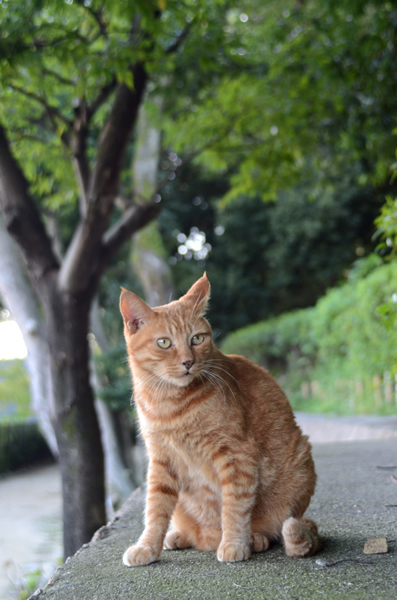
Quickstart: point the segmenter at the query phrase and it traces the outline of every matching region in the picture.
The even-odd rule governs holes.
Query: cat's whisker
[[[211,371],[203,370],[202,373],[210,383],[220,391],[223,397],[225,404],[226,402],[226,397],[223,388],[218,380]]]
[[[205,364],[210,363],[212,363],[209,365],[213,368],[218,368],[216,369],[221,370],[224,372],[235,381],[238,385],[240,388],[238,380],[226,369],[220,366],[218,363],[222,363],[223,362],[218,359],[208,359],[204,361]]]
[[[233,390],[231,387],[223,377],[219,374],[212,371],[210,371],[211,375],[216,378],[217,378],[221,385],[222,383],[226,385],[230,391],[234,399],[235,399],[235,395]],[[212,368],[214,368],[213,366]]]
[[[151,388],[152,382],[154,383],[157,379],[157,377],[151,373],[150,373],[143,378],[138,378],[135,386],[137,389],[141,389],[147,387],[149,384],[149,388]]]
[[[160,399],[162,398],[164,394],[170,386],[169,382],[167,380],[163,379],[157,391],[158,397]]]
[[[155,376],[156,381],[153,382],[150,392],[154,400],[157,404],[161,399],[166,387],[169,387],[169,382],[164,377],[167,373],[167,369],[162,369],[164,370],[157,374]]]

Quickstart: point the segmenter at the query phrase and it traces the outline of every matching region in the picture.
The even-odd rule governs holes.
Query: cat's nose
[[[194,363],[194,360],[190,359],[182,362],[182,363],[186,368],[188,371],[191,368]]]

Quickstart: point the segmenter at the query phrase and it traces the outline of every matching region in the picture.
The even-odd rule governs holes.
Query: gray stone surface
[[[325,443],[337,441],[351,441],[377,439],[397,439],[397,417],[360,415],[341,417],[336,417],[319,414],[295,412],[296,421],[306,435],[308,435],[312,443]]]
[[[317,522],[323,537],[323,547],[316,556],[305,559],[294,559],[287,557],[280,546],[271,547],[266,553],[254,555],[243,563],[218,564],[215,553],[190,550],[178,551],[164,551],[159,562],[145,567],[129,568],[123,566],[121,557],[126,547],[135,541],[141,532],[144,500],[144,491],[137,490],[119,513],[118,518],[97,534],[96,539],[81,550],[58,569],[43,591],[38,591],[34,597],[40,600],[103,600],[216,599],[231,598],[248,600],[263,598],[275,600],[321,599],[378,600],[395,598],[397,586],[397,508],[387,505],[397,505],[397,485],[390,479],[393,473],[397,474],[397,470],[381,470],[377,466],[397,465],[397,439],[320,444],[313,446],[318,476],[317,491],[308,512]],[[367,538],[383,536],[388,539],[389,553],[368,556],[362,552]],[[371,561],[371,565],[354,562],[342,562],[332,566],[321,566],[317,561],[333,562],[347,559]]]

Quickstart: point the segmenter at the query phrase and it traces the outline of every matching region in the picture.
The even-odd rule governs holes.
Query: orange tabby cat
[[[266,551],[271,540],[283,540],[287,554],[297,557],[309,556],[319,548],[319,539],[315,523],[302,517],[314,491],[316,479],[310,445],[295,422],[288,400],[271,376],[263,369],[241,356],[222,354],[213,343],[210,326],[204,317],[209,298],[210,286],[205,274],[180,300],[153,309],[131,292],[123,289],[120,303],[134,387],[134,395],[141,429],[147,448],[149,460],[145,529],[137,543],[125,551],[123,561],[126,566],[146,565],[158,559],[163,549],[192,548],[217,551],[218,560],[228,562],[248,559],[251,552]],[[168,530],[172,517],[172,529]]]

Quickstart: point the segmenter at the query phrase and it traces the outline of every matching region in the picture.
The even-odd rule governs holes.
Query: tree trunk
[[[50,359],[45,338],[45,325],[39,309],[38,301],[30,282],[26,277],[19,250],[16,244],[9,235],[4,225],[3,219],[0,213],[0,294],[4,303],[21,330],[28,352],[26,361],[30,379],[30,389],[33,409],[38,418],[39,427],[55,457],[58,453],[56,438],[51,420],[52,406],[52,390],[50,372]]]
[[[113,506],[116,495],[116,504],[125,501],[137,486],[131,465],[126,464],[124,458],[123,444],[124,440],[121,436],[117,428],[117,413],[110,409],[106,403],[100,399],[96,399],[96,408],[101,428],[103,445],[105,452],[105,470],[108,495],[111,498]],[[126,418],[125,413],[122,418]]]
[[[18,243],[28,272],[45,312],[46,338],[49,350],[54,404],[54,425],[58,446],[63,489],[64,551],[66,557],[76,552],[105,522],[104,460],[100,433],[90,381],[88,336],[90,308],[102,274],[117,251],[134,233],[153,219],[159,212],[158,204],[132,205],[122,218],[110,225],[119,186],[126,148],[135,125],[147,79],[145,68],[141,63],[135,63],[130,69],[134,83],[133,89],[121,82],[117,87],[110,112],[98,140],[96,156],[82,204],[80,219],[62,260],[55,252],[38,207],[29,191],[29,185],[20,166],[13,156],[4,130],[0,125],[0,204],[6,228]]]
[[[0,213],[0,296],[20,328],[28,351],[26,362],[29,374],[30,390],[33,410],[38,419],[40,429],[54,455],[58,455],[57,443],[52,421],[53,407],[50,360],[45,334],[45,326],[36,296],[29,281],[26,277],[19,250],[5,228],[2,216]],[[109,490],[123,500],[127,498],[135,486],[129,476],[130,465],[124,464],[124,453],[117,438],[118,434],[118,417],[99,399],[96,404],[104,447],[107,478]],[[99,316],[90,322],[97,321],[93,329],[98,342],[103,350],[107,340],[98,331]]]
[[[100,425],[105,456],[105,470],[108,495],[111,499],[116,495],[122,501],[127,499],[135,487],[137,487],[131,462],[126,462],[126,456],[130,455],[132,458],[132,442],[124,437],[120,435],[118,424],[120,411],[114,412],[102,399],[96,398],[96,408]],[[95,336],[97,343],[102,353],[109,349],[108,341],[104,330],[99,312],[98,300],[94,300],[91,310],[90,320],[91,324],[91,329]],[[101,383],[98,379],[93,361],[92,362],[93,388],[98,391],[101,387]],[[127,421],[129,416],[122,410],[122,414],[121,418]]]
[[[162,239],[156,222],[152,222],[134,236],[134,243],[133,262],[135,271],[141,282],[145,294],[145,298],[150,306],[156,306],[168,303],[172,296],[173,291],[171,271],[167,262]],[[133,166],[134,190],[135,196],[144,202],[150,201],[157,188],[158,170],[161,145],[161,130],[151,122],[148,112],[143,104],[139,113],[138,130],[138,135],[134,157]],[[162,109],[162,100],[158,98],[154,100],[160,114]]]
[[[47,337],[50,349],[52,378],[54,386],[54,396],[55,414],[54,425],[57,437],[63,486],[64,548],[65,559],[71,555],[92,537],[96,530],[106,522],[104,480],[104,459],[100,433],[89,374],[89,347],[87,337],[91,299],[91,295],[87,293],[74,296],[62,293],[54,286],[45,301],[47,320]]]

